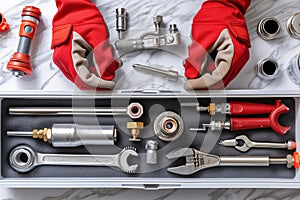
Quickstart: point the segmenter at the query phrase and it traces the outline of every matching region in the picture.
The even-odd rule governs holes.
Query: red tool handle
[[[269,118],[232,118],[230,121],[231,127],[231,131],[247,130],[252,129],[271,128],[276,132],[281,135],[283,135],[287,133],[290,129],[290,127],[285,127],[280,125],[278,121],[278,119],[280,115],[288,112],[289,108],[283,104],[282,104],[270,114]]]
[[[230,105],[230,111],[231,115],[247,115],[264,114],[268,114],[272,112],[283,104],[282,103],[280,100],[276,100],[278,101],[275,101],[275,105],[265,104],[254,103],[240,102],[231,102]]]

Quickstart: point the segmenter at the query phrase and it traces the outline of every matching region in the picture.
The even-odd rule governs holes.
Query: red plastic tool
[[[254,129],[267,128],[271,128],[276,132],[281,135],[285,134],[289,131],[291,127],[285,127],[279,124],[278,118],[283,114],[288,112],[289,108],[283,104],[281,104],[281,105],[271,112],[268,118],[234,118],[230,119],[230,125],[231,123],[230,130],[233,131],[245,130]],[[269,109],[266,107],[265,112]]]
[[[233,115],[248,115],[263,114],[267,114],[271,113],[275,110],[283,105],[281,101],[282,100],[276,100],[275,103],[275,105],[267,104],[252,103],[244,102],[231,102],[230,105],[230,114]]]
[[[32,6],[27,6],[23,8],[22,13],[22,22],[20,26],[20,30],[19,34],[20,38],[17,52],[15,52],[13,56],[10,60],[7,65],[7,69],[12,71],[15,76],[20,77],[18,76],[31,75],[32,73],[32,68],[29,54],[31,43],[33,39],[39,22],[41,17],[41,14],[40,9]]]
[[[8,31],[10,27],[8,23],[7,23],[5,18],[4,17],[2,13],[0,13],[0,32],[4,32]]]

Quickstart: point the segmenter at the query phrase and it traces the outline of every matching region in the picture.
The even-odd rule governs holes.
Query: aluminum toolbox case
[[[34,68],[34,73],[30,78],[16,79],[10,77],[3,67],[0,78],[0,106],[1,112],[0,121],[1,137],[0,158],[1,162],[0,169],[0,186],[19,188],[75,188],[94,188],[105,187],[147,189],[151,190],[175,188],[300,188],[300,181],[299,172],[294,169],[287,169],[285,165],[276,165],[268,167],[217,167],[201,171],[189,176],[181,176],[168,173],[167,167],[182,164],[184,160],[170,162],[164,157],[169,151],[178,147],[191,147],[218,155],[231,155],[235,156],[248,155],[283,157],[292,152],[284,149],[254,149],[244,153],[239,152],[233,148],[222,147],[217,143],[221,139],[230,139],[241,134],[245,134],[254,140],[263,141],[283,142],[290,139],[294,140],[299,143],[299,125],[300,86],[294,83],[289,77],[288,68],[297,56],[300,49],[300,41],[291,38],[285,30],[282,31],[279,39],[268,42],[261,40],[256,33],[256,27],[260,19],[270,14],[280,19],[280,25],[284,26],[290,14],[295,13],[300,9],[297,0],[286,1],[259,1],[254,0],[247,14],[248,26],[252,41],[251,58],[246,67],[226,90],[197,92],[186,92],[183,88],[184,78],[175,83],[168,81],[161,77],[134,71],[131,67],[134,63],[152,64],[156,66],[169,66],[165,69],[175,68],[183,75],[182,61],[186,56],[185,50],[189,44],[190,24],[193,17],[203,1],[179,2],[179,6],[185,6],[184,17],[180,14],[170,19],[168,10],[176,10],[177,6],[170,1],[161,2],[156,0],[140,5],[143,1],[117,1],[103,0],[95,3],[104,15],[109,27],[112,41],[116,40],[114,11],[116,7],[129,7],[129,13],[141,12],[133,2],[149,11],[149,15],[141,14],[139,19],[132,19],[130,35],[141,33],[152,24],[152,16],[158,14],[149,7],[164,4],[167,10],[162,9],[160,14],[166,15],[166,23],[176,22],[182,34],[182,45],[178,48],[170,49],[163,51],[136,52],[123,57],[124,65],[117,73],[116,79],[117,83],[116,88],[113,92],[84,92],[80,91],[64,78],[51,61],[52,52],[49,48],[51,41],[51,20],[56,10],[54,2],[34,1],[34,5],[41,8],[43,15],[42,22],[33,44],[35,47],[32,51],[32,61]],[[291,130],[284,136],[279,135],[270,129],[262,129],[232,133],[224,130],[222,134],[204,133],[191,133],[188,128],[199,127],[202,122],[207,123],[210,119],[209,115],[201,114],[194,109],[181,107],[179,103],[186,102],[199,103],[206,106],[211,102],[226,102],[237,101],[273,104],[275,100],[282,100],[290,109],[289,113],[280,116],[279,121],[282,125],[291,126]],[[127,174],[115,168],[93,167],[40,166],[27,174],[19,174],[10,167],[8,158],[11,150],[16,146],[22,144],[27,144],[37,151],[45,153],[99,153],[116,153],[126,146],[135,146],[140,154],[140,173],[132,174]],[[5,131],[14,130],[30,130],[36,128],[50,127],[54,123],[73,123],[108,125],[113,123],[119,130],[119,139],[115,147],[94,147],[54,148],[49,144],[30,138],[8,137]],[[145,107],[145,113],[141,119],[146,125],[140,135],[143,140],[139,143],[133,143],[128,140],[131,136],[125,126],[127,121],[133,121],[127,117],[97,117],[87,118],[68,116],[15,116],[8,114],[9,107],[28,106],[58,106],[125,107],[131,102],[139,102]],[[166,110],[170,110],[182,115],[185,125],[183,137],[173,143],[161,142],[153,133],[153,121],[158,114]],[[13,18],[17,12],[23,8],[25,4],[16,2],[6,5],[7,19],[15,19],[11,21],[13,34],[7,34],[0,38],[0,45],[4,53],[0,58],[3,66],[13,52],[20,19]],[[280,69],[279,76],[273,81],[266,81],[256,75],[256,65],[260,60],[271,57],[278,61]],[[159,142],[159,165],[154,167],[145,164],[145,141],[150,138]],[[281,13],[281,7],[286,9]],[[266,8],[270,9],[267,13]]]

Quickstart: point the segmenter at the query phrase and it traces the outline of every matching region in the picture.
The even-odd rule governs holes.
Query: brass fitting
[[[45,129],[39,129],[41,130],[35,129],[32,131],[32,137],[35,139],[41,139],[45,142],[47,142],[51,143],[52,134],[52,130],[47,128],[43,128]]]
[[[127,122],[127,128],[130,129],[130,132],[132,136],[133,137],[129,139],[129,141],[138,142],[142,141],[141,140],[141,139],[138,138],[138,137],[140,133],[140,129],[141,131],[144,127],[144,123],[142,122]]]

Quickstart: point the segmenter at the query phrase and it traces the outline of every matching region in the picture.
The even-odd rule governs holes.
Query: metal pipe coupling
[[[297,13],[293,15],[288,19],[287,26],[287,30],[290,36],[296,39],[300,39],[300,13]]]
[[[280,22],[275,18],[273,17],[266,17],[268,18],[263,18],[259,23],[257,28],[257,32],[260,37],[265,40],[271,40],[275,39],[279,35],[281,28]]]
[[[300,85],[300,54],[298,54],[294,57],[293,57],[289,63],[289,65],[287,71],[289,76],[293,82],[299,85]]]
[[[259,61],[256,67],[258,77],[262,78],[264,80],[268,80],[268,81],[276,79],[278,77],[280,69],[279,68],[278,62],[275,59],[269,58],[265,59],[264,59],[260,61]]]

